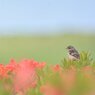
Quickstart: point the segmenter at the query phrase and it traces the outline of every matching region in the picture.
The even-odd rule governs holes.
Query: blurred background
[[[2,63],[7,64],[12,57],[18,61],[24,58],[33,58],[38,61],[44,61],[48,63],[48,64],[52,64],[59,63],[63,58],[67,57],[67,53],[66,48],[68,45],[72,45],[76,47],[79,51],[79,52],[83,51],[87,51],[91,52],[93,60],[94,58],[95,60],[95,1],[93,0],[0,0],[0,63]]]

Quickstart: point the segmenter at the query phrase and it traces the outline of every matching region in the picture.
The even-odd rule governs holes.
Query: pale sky
[[[71,27],[77,28],[75,27],[82,28],[94,28],[95,26],[95,0],[0,0],[0,30],[12,30],[12,29],[16,30],[24,30],[41,29],[51,29]],[[9,34],[10,31],[8,31]],[[0,31],[1,32],[3,31]]]

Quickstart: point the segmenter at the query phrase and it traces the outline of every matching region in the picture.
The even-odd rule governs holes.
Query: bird
[[[69,47],[68,45],[66,49],[68,50],[68,56],[69,60],[79,60],[80,58],[80,54],[79,53],[73,46],[69,45]]]

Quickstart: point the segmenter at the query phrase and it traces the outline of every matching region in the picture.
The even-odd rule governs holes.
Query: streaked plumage
[[[75,60],[80,59],[80,55],[76,49],[72,46],[68,46],[67,48],[70,61],[71,60]]]

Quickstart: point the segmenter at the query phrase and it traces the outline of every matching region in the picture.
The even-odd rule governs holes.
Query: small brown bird
[[[76,49],[72,46],[71,45],[66,48],[68,51],[68,56],[70,60],[79,60],[80,59],[80,55]]]

